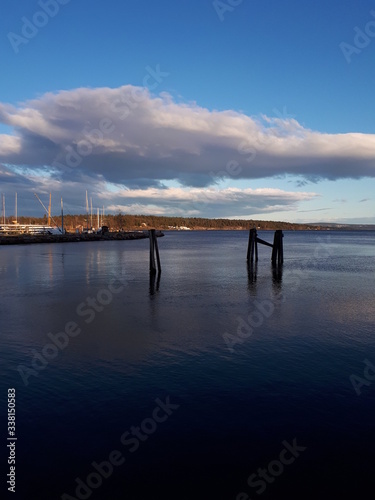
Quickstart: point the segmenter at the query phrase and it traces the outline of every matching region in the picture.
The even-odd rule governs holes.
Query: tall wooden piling
[[[282,230],[276,230],[275,232],[273,246],[272,255],[271,260],[272,258],[272,265],[276,266],[276,262],[280,266],[283,262],[283,235]]]
[[[155,229],[151,229],[153,230],[149,230],[150,250],[150,273],[155,274],[156,272],[160,273],[161,271],[160,257],[159,255],[158,244]],[[156,263],[155,260],[155,254],[156,256]]]
[[[259,261],[258,260],[258,256],[257,237],[257,232],[255,228],[251,228],[249,232],[248,248],[247,253],[247,259],[248,263],[253,264],[254,262],[254,255],[255,257],[255,262]]]

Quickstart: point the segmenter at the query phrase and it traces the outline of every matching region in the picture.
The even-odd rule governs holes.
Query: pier
[[[147,239],[148,235],[146,231],[133,231],[109,232],[98,233],[76,233],[54,234],[0,234],[0,245],[12,245],[16,244],[20,245],[44,243],[68,243],[81,242],[104,241],[134,240],[139,239]],[[158,232],[157,236],[163,236],[163,234]]]

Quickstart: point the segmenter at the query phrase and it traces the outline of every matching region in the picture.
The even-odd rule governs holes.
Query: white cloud
[[[108,203],[114,198],[121,201],[117,203],[113,203],[108,206],[109,210],[135,214],[146,213],[162,215],[180,215],[200,216],[203,209],[205,214],[210,217],[234,217],[239,213],[244,213],[248,217],[257,214],[291,210],[296,209],[299,202],[312,200],[319,195],[315,193],[299,192],[289,192],[278,189],[251,189],[227,188],[223,189],[207,188],[175,188],[171,187],[166,189],[154,188],[129,190],[125,189],[119,189],[115,192],[108,192],[101,197]]]
[[[139,199],[158,200],[182,202],[201,202],[203,197],[206,203],[225,202],[231,202],[240,200],[245,201],[260,199],[277,200],[286,200],[293,202],[305,200],[309,200],[317,196],[315,193],[301,192],[288,192],[278,189],[266,188],[250,189],[252,188],[241,189],[232,187],[219,190],[214,188],[189,188],[172,187],[167,189],[153,188],[143,189],[134,189],[130,190],[126,189],[118,190],[116,194],[124,198],[130,199],[134,198]],[[113,193],[109,193],[104,197],[110,198]]]
[[[83,88],[47,94],[16,106],[0,103],[0,122],[13,129],[13,134],[0,134],[0,160],[2,164],[1,179],[10,187],[23,186],[25,190],[67,192],[78,206],[84,205],[80,201],[86,188],[102,202],[108,202],[114,208],[129,212],[178,213],[214,216],[233,216],[239,213],[259,213],[295,209],[299,203],[316,197],[315,193],[296,193],[277,190],[215,189],[219,178],[252,179],[289,175],[300,178],[301,187],[306,180],[375,177],[375,134],[326,134],[306,129],[293,118],[251,117],[235,111],[211,111],[195,104],[177,103],[167,94],[152,96],[147,90],[129,85],[118,88]],[[170,180],[191,189],[164,187]],[[108,189],[109,184],[115,186],[114,192]]]
[[[20,146],[21,140],[17,137],[4,134],[0,135],[0,151],[2,155],[6,158],[8,154],[9,155],[16,154],[20,152]]]
[[[238,161],[241,171],[236,178],[260,178],[283,174],[291,174],[306,177],[337,178],[375,176],[375,134],[326,134],[306,129],[293,119],[274,118],[265,116],[255,118],[233,111],[210,111],[195,104],[177,104],[166,94],[154,97],[146,90],[128,85],[118,88],[79,89],[44,95],[37,99],[15,106],[0,104],[0,121],[15,128],[14,136],[0,135],[0,159],[3,163],[56,166],[61,169],[78,168],[94,174],[102,174],[108,181],[137,184],[138,180],[149,181],[150,186],[160,179],[176,179],[187,185],[200,186],[213,184],[212,174],[225,170],[228,161]]]

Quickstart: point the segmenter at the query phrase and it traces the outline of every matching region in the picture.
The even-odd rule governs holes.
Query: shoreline
[[[71,243],[101,241],[119,241],[145,239],[149,239],[148,230],[132,230],[128,231],[119,231],[109,232],[104,234],[70,233],[54,235],[48,234],[29,234],[25,233],[19,234],[0,234],[0,245],[22,245],[44,243]],[[287,228],[281,229],[285,232],[337,232],[341,231],[346,232],[371,232],[375,230],[371,228],[330,227],[321,227],[312,229],[295,229]],[[219,231],[223,232],[234,231],[239,231],[248,232],[248,229],[242,228],[193,228],[188,230],[182,229],[170,229],[156,230],[156,237],[164,237],[164,233],[185,232],[206,232]],[[274,232],[274,229],[258,229],[259,231]]]
[[[73,243],[99,241],[121,241],[128,240],[149,239],[148,232],[144,231],[127,231],[125,232],[110,232],[103,234],[91,234],[83,233],[77,234],[73,233],[69,233],[62,235],[52,235],[48,234],[32,235],[28,234],[6,235],[0,235],[0,245],[19,245],[45,243]],[[165,235],[160,231],[156,231],[156,236],[161,237]]]

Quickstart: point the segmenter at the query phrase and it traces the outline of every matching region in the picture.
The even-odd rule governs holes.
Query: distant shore
[[[198,230],[202,231],[225,230],[248,230],[255,227],[258,230],[264,231],[287,230],[295,231],[302,230],[319,231],[332,230],[375,230],[375,224],[340,224],[327,222],[311,223],[293,223],[285,221],[273,221],[250,219],[227,219],[223,218],[213,219],[197,217],[184,217],[119,214],[115,215],[107,214],[104,221],[98,222],[96,228],[103,226],[107,226],[111,232],[129,232],[146,231],[152,228],[156,228],[162,231],[175,230]],[[89,225],[88,222],[87,215],[82,214],[72,215],[64,215],[64,228],[71,233],[76,233],[76,229],[81,233],[89,226],[93,227],[93,219]],[[47,218],[39,218],[22,216],[18,218],[18,223],[26,225],[35,224],[47,225]],[[55,225],[61,227],[62,223],[61,216],[56,215],[53,219]],[[8,219],[8,224],[13,224],[13,219]]]
[[[148,229],[143,230],[113,231],[102,234],[92,233],[80,233],[50,234],[10,234],[0,233],[0,245],[23,245],[39,243],[70,243],[81,242],[104,241],[112,241],[148,239]],[[366,226],[338,225],[325,226],[296,228],[287,226],[282,228],[282,230],[295,232],[302,231],[375,231],[375,226],[370,225]],[[171,228],[160,230],[156,230],[156,237],[164,237],[164,233],[177,232],[204,231],[248,231],[248,228],[238,227],[239,228],[229,227],[220,228],[214,227],[196,227],[192,228]],[[263,231],[272,231],[272,229],[258,228],[257,229]]]

